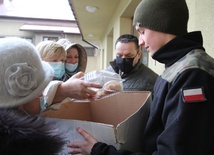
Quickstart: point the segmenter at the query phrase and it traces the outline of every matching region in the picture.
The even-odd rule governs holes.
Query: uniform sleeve
[[[91,154],[92,155],[146,155],[142,153],[134,153],[124,150],[117,150],[114,146],[105,144],[106,143],[97,142],[99,143],[96,143],[92,149]]]
[[[158,134],[156,146],[157,152],[149,152],[158,155],[190,154],[198,155],[205,154],[212,154],[214,151],[213,147],[214,131],[214,79],[212,75],[203,70],[199,69],[189,69],[181,74],[174,82],[169,84],[168,88],[163,107],[158,107],[162,109],[161,122],[160,122],[163,126],[163,130]],[[153,132],[155,126],[151,125]],[[149,143],[148,143],[146,148],[150,148]],[[149,135],[152,135],[151,131]],[[152,116],[154,120],[155,117]]]

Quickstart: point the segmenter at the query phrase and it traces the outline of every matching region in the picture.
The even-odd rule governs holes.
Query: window
[[[48,36],[43,36],[43,41],[52,40],[52,41],[56,41],[60,38],[56,37]]]
[[[95,54],[95,49],[91,47],[84,47],[88,56],[94,56]]]

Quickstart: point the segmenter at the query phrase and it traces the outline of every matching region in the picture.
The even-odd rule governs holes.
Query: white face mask
[[[78,65],[78,63],[73,64],[69,63],[65,63],[65,66],[66,70],[70,71],[68,72],[73,72],[77,69]]]

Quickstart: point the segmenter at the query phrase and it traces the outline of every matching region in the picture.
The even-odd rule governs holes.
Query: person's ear
[[[138,56],[141,57],[142,53],[142,52],[141,48],[138,52]]]

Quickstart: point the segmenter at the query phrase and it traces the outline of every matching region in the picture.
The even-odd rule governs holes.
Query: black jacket
[[[64,144],[63,138],[59,136],[58,132],[52,128],[50,124],[47,124],[43,118],[35,116],[25,116],[13,109],[0,109],[0,155],[57,155],[61,150]]]
[[[128,154],[137,155],[143,154],[152,155],[213,155],[214,153],[214,75],[214,59],[205,53],[204,49],[202,46],[202,37],[200,32],[193,32],[185,35],[176,37],[156,52],[153,56],[154,59],[165,64],[166,68],[162,75],[158,77],[154,89],[154,98],[151,106],[149,118],[144,133],[144,138],[140,137],[143,141],[142,148],[142,152],[136,153],[120,150],[118,151],[114,148],[103,143],[96,143],[92,150],[92,155],[126,155]]]

